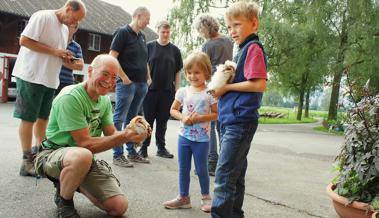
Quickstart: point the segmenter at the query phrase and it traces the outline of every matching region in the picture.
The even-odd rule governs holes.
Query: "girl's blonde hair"
[[[233,4],[229,7],[227,9],[225,13],[225,18],[229,20],[232,19],[234,19],[240,17],[244,17],[249,20],[252,21],[255,19],[259,20],[258,19],[258,17],[260,12],[260,8],[258,4],[256,2],[252,1],[240,1]]]
[[[202,52],[192,52],[184,61],[184,70],[186,77],[187,75],[188,70],[189,70],[195,65],[197,65],[203,72],[206,80],[208,81],[211,77],[211,71],[212,67],[211,64],[210,59],[206,53]]]

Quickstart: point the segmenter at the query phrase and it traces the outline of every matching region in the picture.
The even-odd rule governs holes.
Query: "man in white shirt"
[[[35,144],[40,144],[45,137],[46,128],[51,106],[55,91],[59,84],[59,74],[62,64],[71,62],[73,57],[70,51],[66,50],[68,39],[68,26],[77,24],[85,17],[86,9],[84,3],[79,0],[68,0],[63,7],[57,10],[44,10],[38,11],[32,15],[20,38],[20,43],[21,47],[13,70],[13,74],[17,79],[17,94],[15,110],[13,116],[22,120],[19,127],[19,135],[23,153],[23,161],[20,170],[20,176],[35,176],[35,172],[33,164],[32,146],[33,132],[35,139]]]

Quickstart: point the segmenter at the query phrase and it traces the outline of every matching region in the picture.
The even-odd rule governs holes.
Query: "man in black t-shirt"
[[[180,82],[180,75],[179,71],[183,68],[183,63],[180,51],[177,47],[170,42],[170,24],[166,21],[162,21],[157,24],[157,30],[159,37],[157,40],[152,41],[147,44],[148,52],[148,63],[152,80],[151,84],[143,104],[145,118],[153,128],[154,121],[156,121],[155,135],[156,139],[156,145],[158,149],[156,156],[167,158],[172,158],[175,156],[166,150],[165,135],[167,127],[167,122],[170,116],[170,108],[175,96],[175,91],[179,88]],[[144,142],[139,152],[141,156],[146,158],[148,157],[147,148],[149,146],[151,138],[149,137]]]
[[[146,7],[138,7],[134,12],[132,18],[132,22],[118,29],[114,35],[111,46],[110,54],[119,60],[121,67],[119,72],[115,90],[116,98],[115,110],[113,119],[115,127],[120,131],[127,126],[132,118],[136,116],[142,104],[148,88],[147,80],[148,82],[150,79],[150,74],[148,73],[147,62],[148,57],[145,36],[141,31],[149,24],[150,17],[150,13]],[[127,143],[128,159],[125,158],[124,153],[124,148],[122,144],[114,148],[113,159],[113,164],[123,167],[131,167],[134,165],[130,161],[138,163],[150,163],[149,160],[139,155],[134,148],[134,143]]]

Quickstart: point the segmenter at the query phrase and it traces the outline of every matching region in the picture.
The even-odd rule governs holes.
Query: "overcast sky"
[[[148,8],[151,14],[150,23],[148,26],[149,27],[154,30],[155,30],[155,26],[156,22],[162,19],[165,19],[167,15],[171,5],[173,5],[172,0],[102,0],[104,1],[119,6],[131,14],[132,14],[135,9],[140,6],[144,6]]]

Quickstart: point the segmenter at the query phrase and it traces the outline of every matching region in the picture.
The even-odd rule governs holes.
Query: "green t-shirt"
[[[100,96],[97,102],[94,102],[88,95],[84,88],[84,84],[77,84],[79,85],[74,85],[64,88],[58,96],[54,99],[46,132],[46,136],[49,142],[43,144],[44,146],[51,149],[56,149],[60,147],[77,146],[70,133],[70,131],[86,128],[89,128],[90,134],[93,137],[101,136],[103,127],[108,125],[113,124],[112,106],[108,96]]]

